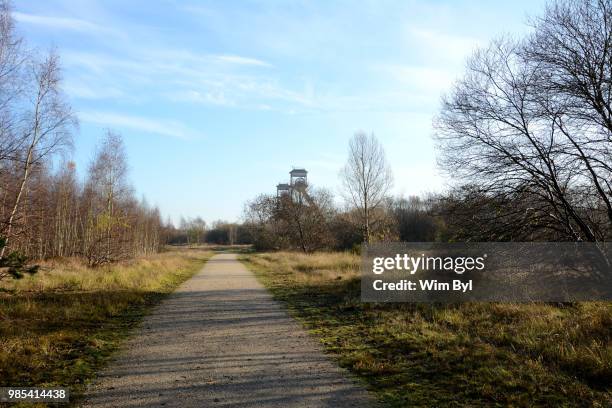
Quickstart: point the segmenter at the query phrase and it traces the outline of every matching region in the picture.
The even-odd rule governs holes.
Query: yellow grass
[[[63,386],[71,388],[73,395],[77,396],[83,389],[84,384],[116,349],[131,327],[139,322],[148,308],[197,271],[211,255],[212,251],[197,249],[183,249],[170,251],[95,269],[89,268],[79,259],[64,259],[45,262],[41,271],[37,274],[18,281],[4,281],[0,283],[0,350],[0,386]]]
[[[97,268],[90,268],[81,260],[77,258],[59,259],[41,262],[41,271],[34,275],[30,275],[18,280],[8,280],[2,283],[2,287],[19,291],[91,291],[137,289],[149,291],[157,290],[172,282],[176,272],[207,255],[207,252],[195,250],[173,250],[115,264],[108,265]]]
[[[348,253],[320,253],[308,255],[288,252],[245,255],[243,259],[282,302],[319,337],[329,352],[335,355],[341,364],[363,379],[389,406],[586,406],[603,407],[612,406],[612,303],[589,302],[567,305],[534,303],[524,304],[479,303],[440,305],[412,304],[367,304],[360,301],[359,257]]]

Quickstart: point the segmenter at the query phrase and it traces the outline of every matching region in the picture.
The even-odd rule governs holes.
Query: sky
[[[357,131],[373,132],[383,145],[394,174],[393,194],[408,196],[444,190],[450,179],[437,169],[432,122],[440,107],[440,97],[464,71],[466,57],[499,35],[523,35],[528,32],[527,17],[540,14],[545,2],[537,0],[499,1],[436,0],[422,1],[322,1],[71,0],[16,0],[14,13],[18,31],[30,45],[42,50],[57,49],[63,67],[63,88],[80,121],[72,154],[82,178],[106,128],[122,133],[129,159],[130,177],[137,193],[176,222],[182,217],[202,216],[206,220],[240,220],[245,202],[261,193],[275,193],[275,184],[287,181],[291,167],[306,167],[310,185],[327,188],[340,197],[339,172],[346,160],[349,138]]]

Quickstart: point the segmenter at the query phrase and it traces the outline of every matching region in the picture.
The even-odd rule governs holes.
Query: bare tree
[[[65,101],[60,89],[60,69],[57,55],[51,53],[45,59],[28,63],[28,72],[34,85],[27,95],[26,102],[29,106],[20,119],[20,128],[18,129],[24,150],[18,159],[21,169],[21,173],[10,212],[6,221],[6,229],[4,235],[6,239],[5,245],[0,252],[0,259],[3,256],[11,238],[16,220],[18,209],[33,167],[40,164],[54,154],[71,145],[72,141],[70,127],[76,124],[76,120],[70,108]]]
[[[188,235],[192,238],[191,240],[196,244],[203,244],[207,226],[205,221],[199,216],[189,220]]]
[[[68,162],[61,167],[59,173],[55,175],[52,185],[50,201],[54,205],[53,218],[53,233],[46,238],[52,243],[52,249],[49,253],[53,256],[67,256],[76,254],[80,248],[77,244],[79,240],[78,231],[78,216],[80,188],[76,180],[76,166],[74,162]]]
[[[261,194],[252,200],[246,203],[243,212],[244,224],[256,249],[261,250],[278,249],[280,246],[281,237],[276,229],[276,224],[274,221],[274,216],[278,203],[277,197],[264,194]]]
[[[246,204],[244,214],[244,230],[250,235],[249,239],[257,249],[297,249],[307,253],[319,249],[332,247],[333,240],[330,228],[330,223],[335,213],[332,195],[326,190],[309,187],[302,191],[299,199],[287,193],[279,196],[261,195]]]
[[[128,257],[130,253],[129,238],[126,231],[131,223],[123,206],[133,200],[132,189],[127,180],[128,165],[123,142],[120,135],[109,130],[105,138],[89,168],[89,176],[85,188],[89,193],[90,199],[88,219],[87,223],[89,231],[85,253],[91,265],[97,265]]]
[[[548,8],[544,17],[536,21],[535,34],[522,41],[503,39],[495,41],[487,48],[476,52],[469,62],[466,75],[443,100],[442,110],[436,122],[438,147],[442,153],[440,163],[456,181],[476,187],[482,203],[494,204],[497,208],[489,214],[497,220],[521,222],[522,237],[537,229],[549,230],[557,239],[595,241],[605,241],[612,232],[611,189],[611,143],[609,122],[610,102],[610,41],[612,34],[610,2],[602,1],[559,2]],[[500,231],[495,236],[505,235]]]
[[[331,235],[329,227],[330,219],[334,212],[332,195],[326,189],[315,189],[309,186],[306,190],[301,192],[302,198],[296,199],[290,195],[282,195],[277,198],[277,203],[274,212],[274,219],[277,231],[284,237],[288,247],[299,249],[305,253],[331,246]]]
[[[20,95],[20,85],[23,80],[23,68],[24,62],[22,40],[15,35],[14,22],[11,13],[11,2],[3,0],[0,4],[0,192],[1,196],[0,217],[0,236],[6,231],[10,202],[14,198],[11,188],[14,183],[13,170],[20,146],[20,139],[16,131],[17,101]]]
[[[21,95],[24,79],[23,70],[26,58],[23,48],[23,40],[15,35],[14,22],[11,13],[12,8],[10,1],[2,0],[0,4],[0,176],[7,160],[14,160],[19,147],[19,139],[15,127],[15,123],[18,99]]]
[[[551,120],[563,139],[565,149],[576,162],[575,166],[581,177],[580,188],[582,194],[588,194],[590,201],[596,203],[597,208],[591,209],[591,214],[604,206],[609,227],[612,227],[612,29],[612,0],[589,0],[585,1],[559,1],[548,6],[544,16],[534,20],[535,33],[527,41],[523,50],[525,60],[539,73],[537,87],[543,113]]]
[[[375,222],[373,215],[374,211],[380,207],[392,186],[393,179],[391,170],[386,160],[384,149],[373,134],[368,135],[363,132],[357,132],[349,142],[349,156],[346,164],[341,172],[341,176],[347,199],[350,205],[359,211],[364,242],[370,242],[372,226]]]

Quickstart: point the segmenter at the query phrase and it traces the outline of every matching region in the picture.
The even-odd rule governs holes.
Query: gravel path
[[[372,404],[372,400],[362,388],[347,378],[346,374],[324,355],[319,344],[306,333],[299,323],[290,317],[246,267],[236,260],[236,254],[221,254],[213,257],[199,273],[184,284],[145,319],[141,328],[127,343],[122,351],[92,386],[83,406],[100,407],[141,407],[145,406],[190,407],[364,407]]]

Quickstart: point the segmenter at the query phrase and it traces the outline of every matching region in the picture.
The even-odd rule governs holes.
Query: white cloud
[[[147,133],[152,133],[185,140],[193,139],[197,133],[179,122],[171,120],[152,119],[144,117],[128,115],[110,112],[90,111],[88,112],[80,112],[78,115],[81,121],[99,124],[106,126],[122,128],[135,130]]]
[[[250,67],[267,67],[272,65],[260,60],[234,55],[217,55],[192,53],[186,50],[168,50],[161,48],[143,50],[139,50],[124,57],[115,56],[108,54],[72,51],[63,53],[63,61],[69,68],[78,72],[80,76],[88,79],[87,89],[75,89],[80,97],[93,97],[97,95],[108,95],[105,84],[115,84],[116,91],[120,91],[125,95],[131,95],[130,88],[137,86],[141,89],[148,85],[149,89],[158,91],[157,97],[165,97],[172,101],[190,102],[230,107],[243,107],[247,108],[263,104],[273,106],[265,101],[289,102],[301,105],[309,105],[309,100],[300,93],[286,88],[277,82],[273,76],[257,74],[245,70]],[[245,67],[240,71],[231,70],[227,64]]]
[[[60,55],[63,63],[76,68],[83,69],[92,74],[97,75],[107,73],[111,69],[123,72],[141,71],[141,75],[152,68],[152,63],[144,61],[139,62],[132,59],[115,56],[109,54],[74,51],[65,51]]]
[[[186,90],[166,93],[166,95],[172,102],[184,102],[197,103],[230,107],[235,106],[234,102],[228,99],[224,92],[220,91],[203,92],[191,89],[192,90]]]
[[[315,101],[309,96],[304,93],[290,89],[271,77],[219,72],[213,70],[209,72],[183,72],[181,79],[172,83],[174,89],[163,94],[174,102],[185,102],[228,107],[262,110],[275,110],[286,111],[289,106],[301,108],[315,108]]]
[[[211,56],[200,57],[196,54],[178,50],[170,50],[171,58],[161,58],[165,51],[161,48],[149,50],[123,58],[99,53],[71,52],[64,54],[64,60],[71,69],[77,70],[83,79],[69,87],[76,97],[91,99],[113,98],[134,99],[136,94],[144,98],[158,98],[173,102],[188,103],[243,109],[275,111],[290,114],[321,112],[347,112],[411,110],[423,104],[437,103],[439,92],[445,89],[452,81],[452,73],[442,70],[401,64],[379,64],[374,66],[374,76],[390,78],[394,81],[391,88],[384,86],[373,89],[330,90],[325,84],[314,85],[306,79],[291,86],[275,76],[273,72],[257,73],[246,71],[235,72],[222,65],[209,63]],[[150,89],[146,96],[139,91],[144,88]]]
[[[121,90],[112,86],[93,86],[89,83],[82,82],[77,80],[67,80],[63,87],[65,91],[69,96],[74,98],[94,100],[109,99],[116,99],[121,98],[125,100],[129,96]]]
[[[99,33],[119,35],[117,31],[101,25],[80,19],[64,17],[59,17],[36,15],[14,11],[13,15],[16,20],[21,23],[43,26],[55,29],[60,29],[76,31],[87,33]]]
[[[249,65],[253,66],[272,67],[269,63],[258,59],[245,57],[234,55],[220,55],[215,58],[220,61],[240,65]]]

